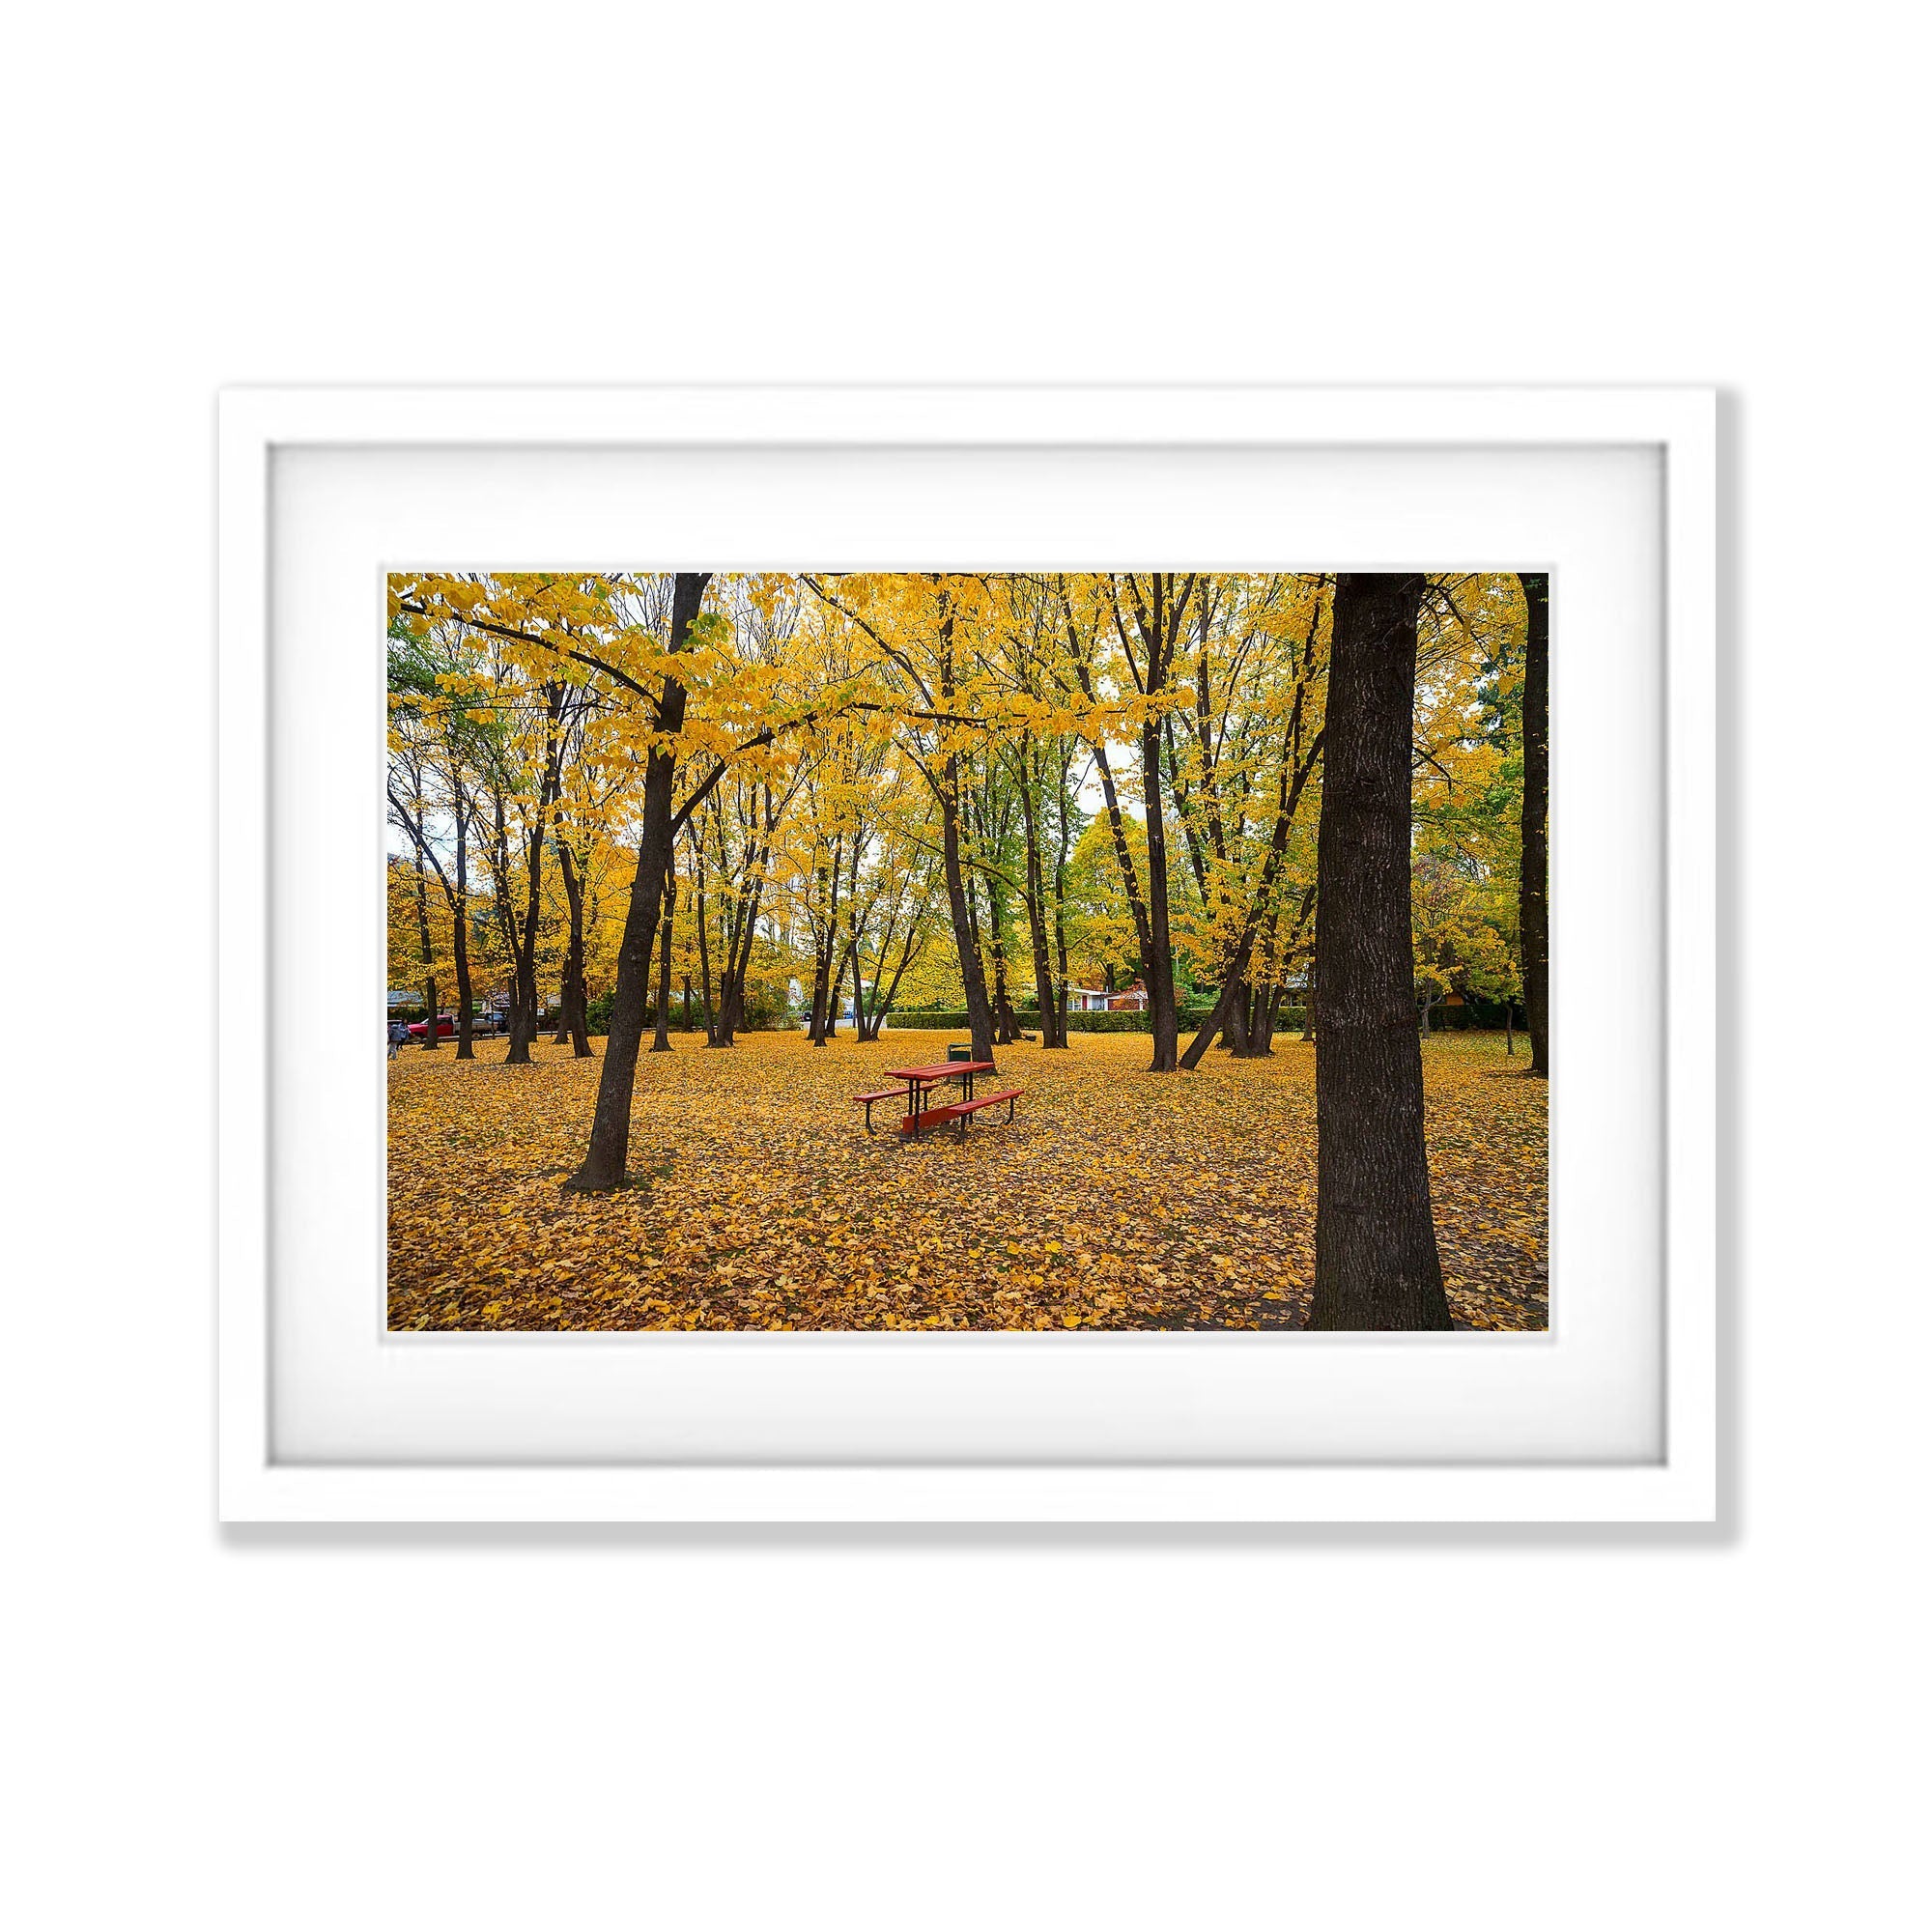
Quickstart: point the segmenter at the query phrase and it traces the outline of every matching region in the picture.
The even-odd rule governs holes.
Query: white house
[[[1103,989],[1093,989],[1070,985],[1067,989],[1067,1008],[1069,1011],[1145,1010],[1148,1006],[1148,996],[1141,981],[1137,980],[1125,992],[1111,993]]]

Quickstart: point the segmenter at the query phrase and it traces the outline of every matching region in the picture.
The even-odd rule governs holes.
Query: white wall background
[[[1902,1223],[1923,1189],[1919,743],[1925,706],[1922,16],[1890,7],[1192,9],[536,9],[40,8],[8,28],[4,541],[13,796],[6,1104],[4,1750],[0,1906],[20,1926],[1204,1925],[1508,1927],[1905,1922],[1908,1836],[1923,1833],[1925,1261]],[[1728,1163],[1732,1518],[1721,1534],[218,1534],[212,1491],[212,392],[231,381],[804,379],[1715,380],[1728,388]]]

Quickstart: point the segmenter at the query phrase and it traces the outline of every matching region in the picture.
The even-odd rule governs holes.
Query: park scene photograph
[[[1548,577],[1535,572],[485,572],[394,571],[387,581],[387,1324],[392,1331],[1540,1331],[1548,1328]]]

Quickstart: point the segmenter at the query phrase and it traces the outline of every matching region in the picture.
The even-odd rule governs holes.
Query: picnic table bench
[[[1024,1091],[1016,1088],[975,1097],[973,1088],[976,1075],[996,1070],[994,1062],[962,1060],[899,1069],[887,1069],[888,1077],[904,1085],[854,1095],[854,1103],[865,1105],[867,1132],[871,1130],[871,1106],[888,1099],[903,1099],[909,1104],[900,1124],[900,1133],[914,1139],[929,1128],[956,1122],[962,1139],[971,1117],[987,1108],[1004,1102],[1010,1122],[1015,1101]],[[955,1079],[963,1083],[961,1098],[935,1106],[925,1104],[935,1087]]]
[[[868,1133],[872,1130],[871,1109],[874,1104],[891,1099],[905,1099],[910,1090],[902,1085],[887,1089],[883,1089],[853,1095],[854,1104],[863,1104],[866,1109],[866,1126]]]

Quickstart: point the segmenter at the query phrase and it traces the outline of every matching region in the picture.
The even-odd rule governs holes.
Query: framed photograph
[[[230,1520],[1712,1521],[1719,1507],[1715,1215],[1715,398],[1708,389],[928,388],[234,389],[220,399],[221,1066],[220,1514]]]

